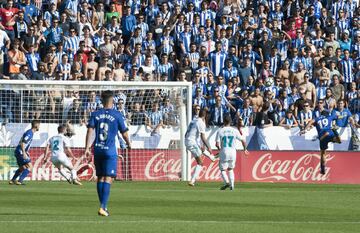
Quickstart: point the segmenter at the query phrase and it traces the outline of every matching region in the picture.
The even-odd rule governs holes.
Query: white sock
[[[67,180],[71,179],[69,178],[71,177],[67,176],[66,172],[62,169],[59,169],[59,173]]]
[[[196,180],[198,176],[202,169],[202,165],[196,165],[194,173],[191,179],[191,183],[195,183]]]
[[[71,175],[72,180],[76,180],[77,178],[77,173],[73,168],[71,171],[70,169]]]
[[[226,171],[221,171],[222,178],[223,178],[224,184],[225,186],[228,182],[229,184],[229,181]]]
[[[229,175],[230,183],[231,187],[234,187],[234,177],[235,179],[234,175],[234,171],[232,170],[230,170],[228,171]]]

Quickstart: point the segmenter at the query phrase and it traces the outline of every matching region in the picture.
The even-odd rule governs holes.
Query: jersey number
[[[234,137],[232,136],[224,136],[222,139],[222,146],[223,148],[228,147],[232,147]]]
[[[57,140],[53,141],[52,147],[52,151],[58,151],[59,149],[59,142],[60,141]]]
[[[105,141],[107,139],[108,135],[108,131],[109,127],[107,123],[102,122],[101,124],[100,122],[100,132],[99,137],[101,141]]]
[[[318,122],[318,123],[321,129],[322,128],[328,126],[329,121],[327,120],[329,119],[325,118],[319,121]]]

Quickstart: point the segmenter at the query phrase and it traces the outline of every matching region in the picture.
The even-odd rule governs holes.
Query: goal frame
[[[109,89],[113,90],[117,87],[122,87],[118,89],[127,89],[125,87],[143,89],[154,89],[169,88],[173,87],[186,89],[186,101],[182,101],[185,103],[181,106],[180,117],[180,132],[181,160],[182,164],[181,169],[181,181],[189,181],[191,174],[191,155],[187,151],[184,142],[184,138],[187,126],[191,121],[192,117],[192,82],[134,82],[125,81],[119,82],[95,81],[81,81],[39,80],[0,80],[0,89],[9,90],[40,90],[45,86],[47,86],[46,90],[62,90],[62,86],[64,91],[79,90],[90,90],[96,86],[102,86],[101,90],[105,90]]]

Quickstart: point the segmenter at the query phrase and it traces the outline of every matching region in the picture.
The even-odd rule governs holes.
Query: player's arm
[[[304,131],[303,129],[304,134],[306,130],[307,131],[315,124],[315,120],[313,119],[311,119],[305,126]]]
[[[243,146],[245,155],[247,156],[249,153],[247,149],[246,141],[243,139],[240,140]]]
[[[48,155],[50,148],[50,144],[48,143],[44,150],[44,156],[43,163],[46,163],[48,159]]]
[[[23,140],[20,144],[21,149],[23,154],[24,159],[27,159],[29,156],[27,152],[26,151],[26,147],[25,149],[26,146],[24,141]]]
[[[201,133],[200,136],[202,141],[210,153],[211,155],[212,153],[212,151],[207,139],[206,138],[205,133]]]
[[[131,143],[128,135],[128,131],[121,133],[123,138],[127,145],[127,149],[131,149]]]
[[[94,129],[94,128],[89,127],[87,130],[85,145],[85,156],[90,157],[91,155],[90,146],[91,148],[92,141],[92,137],[91,137],[93,133]]]
[[[216,146],[219,151],[221,150],[220,137],[219,133],[217,133],[216,138]]]

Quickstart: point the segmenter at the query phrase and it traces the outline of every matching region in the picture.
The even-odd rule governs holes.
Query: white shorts
[[[68,157],[65,155],[60,155],[56,156],[52,156],[51,158],[51,162],[57,167],[61,165],[65,166],[66,167],[72,167],[72,164]]]
[[[232,160],[223,160],[225,161],[220,160],[219,163],[219,169],[222,171],[229,169],[233,169],[235,168],[236,160],[236,159]]]
[[[201,157],[202,153],[202,151],[198,145],[188,144],[190,145],[186,145],[186,149],[191,152],[194,157]]]

